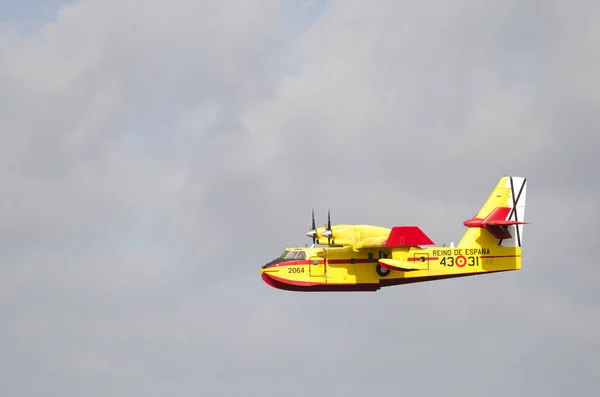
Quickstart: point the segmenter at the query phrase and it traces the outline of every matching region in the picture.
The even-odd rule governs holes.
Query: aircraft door
[[[309,273],[311,277],[324,277],[325,273],[326,259],[318,256],[312,256],[309,260]]]

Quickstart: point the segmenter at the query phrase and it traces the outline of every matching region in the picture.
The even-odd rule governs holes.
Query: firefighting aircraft
[[[417,226],[395,226],[390,229],[371,225],[332,225],[329,211],[327,226],[316,228],[313,210],[311,230],[306,234],[313,239],[313,246],[298,248],[286,248],[282,255],[261,267],[262,279],[269,285],[275,288],[294,291],[374,291],[387,286],[516,270],[521,269],[521,253],[526,195],[526,178],[505,175],[500,180],[478,213],[472,218],[465,221],[466,231],[457,245],[434,246],[434,242]]]

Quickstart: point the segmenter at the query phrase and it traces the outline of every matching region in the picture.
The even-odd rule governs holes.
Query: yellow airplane
[[[524,177],[504,176],[500,180],[478,213],[463,224],[468,228],[456,246],[452,243],[439,247],[417,226],[397,226],[390,228],[367,225],[332,225],[329,211],[327,226],[315,228],[314,210],[312,216],[312,228],[306,235],[313,238],[313,245],[309,247],[288,248],[277,258],[264,265],[261,270],[262,278],[268,285],[278,289],[294,291],[374,291],[387,286],[516,270],[521,269],[521,256],[527,181]]]

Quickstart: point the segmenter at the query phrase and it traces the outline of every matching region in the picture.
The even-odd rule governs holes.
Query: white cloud
[[[269,395],[318,393],[349,395],[406,390],[469,395],[537,392],[548,396],[589,389],[598,368],[591,353],[597,352],[597,272],[593,259],[597,186],[595,174],[597,37],[595,3],[581,1],[566,9],[557,2],[456,2],[425,7],[404,2],[330,2],[324,14],[288,48],[281,48],[286,21],[281,19],[279,2],[103,1],[89,0],[61,8],[55,21],[26,38],[5,27],[0,32],[0,132],[0,180],[4,186],[0,198],[0,295],[5,316],[0,331],[3,355],[1,389],[7,394],[62,390],[61,394],[146,395],[173,393]],[[305,244],[311,206],[322,224],[329,207],[335,223],[418,224],[439,244],[459,240],[463,221],[477,210],[499,177],[507,172],[530,178],[523,271],[516,273],[413,285],[366,294],[294,294],[271,289],[260,280],[258,268],[288,244]],[[314,382],[298,384],[309,375]]]

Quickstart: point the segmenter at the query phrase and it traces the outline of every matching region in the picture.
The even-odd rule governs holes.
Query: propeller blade
[[[331,239],[332,235],[331,224],[330,211],[328,208],[328,221],[327,230],[329,231],[328,238],[328,242],[329,246],[331,243]]]
[[[316,238],[317,240],[316,231],[316,227],[314,213],[314,209],[312,209],[312,222],[311,226],[312,228],[311,230],[315,232],[312,235],[313,245],[316,244]]]

